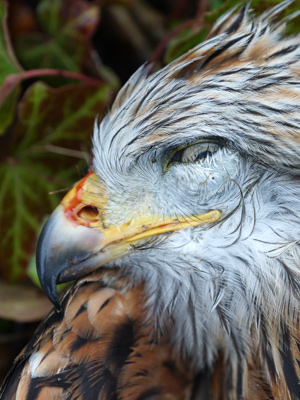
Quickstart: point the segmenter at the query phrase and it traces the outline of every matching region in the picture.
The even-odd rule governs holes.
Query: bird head
[[[296,216],[300,209],[300,187],[298,178],[300,165],[300,38],[281,38],[285,22],[271,22],[291,1],[285,1],[256,19],[252,18],[247,5],[237,14],[228,13],[215,24],[207,40],[161,70],[149,75],[149,67],[141,67],[130,79],[119,93],[110,112],[99,125],[96,120],[93,138],[93,159],[91,171],[71,189],[47,222],[40,237],[37,254],[38,271],[42,286],[53,303],[57,305],[56,284],[76,279],[102,267],[118,266],[132,276],[132,282],[145,280],[149,306],[160,322],[171,316],[178,323],[175,340],[185,337],[184,345],[191,353],[194,345],[205,342],[206,354],[212,353],[221,331],[233,336],[242,348],[247,341],[241,332],[247,331],[262,309],[280,322],[282,313],[292,312],[299,303],[293,300],[300,285],[297,265],[300,224]]]

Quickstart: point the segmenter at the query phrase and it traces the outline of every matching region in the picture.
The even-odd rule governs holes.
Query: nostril
[[[97,207],[89,205],[85,206],[78,211],[77,216],[87,221],[91,221],[95,220],[98,216],[99,215],[99,211]]]

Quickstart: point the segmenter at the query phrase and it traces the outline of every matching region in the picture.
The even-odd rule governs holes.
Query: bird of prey
[[[279,21],[278,15],[291,1],[284,1],[254,19],[247,4],[237,13],[227,13],[216,22],[206,40],[159,71],[151,74],[147,66],[140,68],[120,91],[109,113],[100,124],[96,121],[94,130],[92,167],[87,175],[70,190],[43,228],[37,251],[38,271],[43,288],[56,306],[18,358],[2,387],[1,400],[241,400],[300,400],[300,312],[299,307],[300,285],[300,36],[284,37],[285,22],[299,12]],[[78,279],[59,302],[56,292],[56,283]]]

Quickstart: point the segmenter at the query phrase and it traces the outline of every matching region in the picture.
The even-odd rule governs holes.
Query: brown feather
[[[61,311],[53,311],[40,327],[35,336],[16,361],[2,389],[1,400],[45,400],[122,399],[131,400],[135,399],[202,400],[244,399],[251,400],[279,400],[299,398],[289,394],[286,381],[278,378],[276,371],[273,377],[269,377],[269,367],[262,351],[257,351],[257,344],[253,349],[253,353],[249,354],[231,372],[221,352],[212,370],[198,371],[192,368],[188,360],[179,359],[169,342],[168,335],[158,338],[153,336],[154,322],[147,315],[143,285],[132,287],[117,269],[100,271],[76,283],[65,295]],[[286,330],[283,340],[291,346],[281,348],[286,376],[295,372],[299,377],[299,329]]]
[[[193,384],[194,372],[177,359],[168,342],[168,338],[163,338],[158,342],[151,334],[153,330],[153,320],[145,324],[146,319],[145,300],[142,285],[130,289],[127,282],[114,270],[94,274],[89,280],[83,279],[70,289],[63,300],[62,310],[58,312],[54,311],[37,331],[37,337],[33,338],[33,345],[29,344],[17,360],[3,388],[2,399],[18,400],[25,399],[37,400],[62,399],[139,399],[152,398],[189,399]],[[16,388],[21,367],[21,376]],[[11,392],[17,394],[12,397]]]

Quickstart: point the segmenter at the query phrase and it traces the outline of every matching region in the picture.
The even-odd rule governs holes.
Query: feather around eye
[[[199,161],[202,161],[216,153],[219,149],[223,147],[222,144],[215,141],[205,141],[196,143],[184,148],[178,149],[174,152],[172,154],[166,165],[166,170],[172,165],[176,163],[183,164],[195,163]]]

